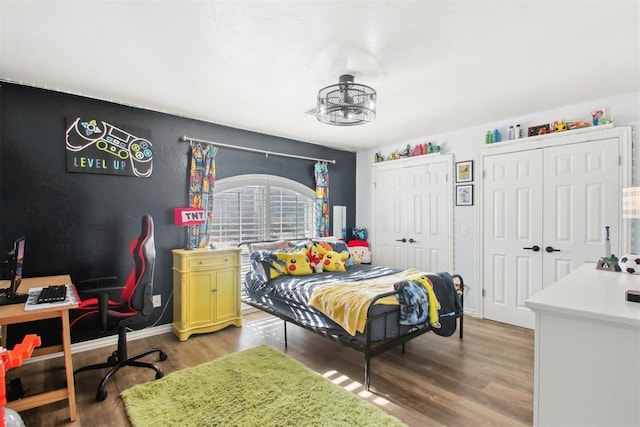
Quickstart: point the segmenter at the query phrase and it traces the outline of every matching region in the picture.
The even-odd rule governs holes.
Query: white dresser
[[[636,275],[596,270],[594,263],[588,263],[529,298],[525,303],[535,314],[534,426],[640,426],[640,303],[626,302],[625,291],[629,289],[640,290],[640,275]]]

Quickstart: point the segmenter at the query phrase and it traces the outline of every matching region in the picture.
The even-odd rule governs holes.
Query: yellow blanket
[[[395,274],[362,281],[331,284],[320,286],[313,291],[309,303],[313,307],[319,310],[341,326],[352,335],[364,331],[366,325],[367,313],[371,300],[378,294],[394,291],[394,283],[404,280],[410,280],[410,278],[420,274],[418,269],[409,269]],[[377,301],[378,304],[399,305],[396,296],[391,296]]]

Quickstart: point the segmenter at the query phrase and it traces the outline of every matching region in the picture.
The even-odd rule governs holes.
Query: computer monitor
[[[25,249],[25,238],[24,236],[15,240],[12,252],[13,254],[10,261],[11,283],[7,296],[15,296],[22,280]]]
[[[27,301],[28,294],[23,295],[16,293],[22,281],[25,250],[25,238],[24,236],[14,240],[13,249],[9,254],[10,271],[11,283],[5,294],[0,299],[0,305],[13,304]]]

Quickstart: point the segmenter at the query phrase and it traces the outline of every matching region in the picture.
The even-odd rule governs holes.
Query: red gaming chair
[[[78,308],[71,313],[73,319],[71,327],[90,317],[99,319],[101,332],[107,332],[109,325],[116,324],[118,331],[118,343],[117,348],[107,360],[107,362],[80,368],[75,371],[74,375],[84,371],[107,368],[111,368],[99,384],[95,400],[101,401],[105,399],[107,395],[106,385],[110,378],[121,368],[127,366],[141,367],[152,369],[156,372],[155,379],[162,378],[164,374],[158,367],[151,363],[137,361],[141,358],[155,352],[159,353],[159,361],[167,360],[166,352],[155,348],[131,357],[127,356],[127,341],[126,337],[127,327],[146,322],[153,310],[152,300],[155,259],[154,225],[152,217],[145,214],[142,218],[142,230],[140,235],[131,242],[130,249],[134,262],[134,266],[124,286],[113,287],[105,285],[114,281],[114,277],[87,280],[76,284],[81,301]],[[120,301],[110,300],[109,295],[115,291],[121,291]]]

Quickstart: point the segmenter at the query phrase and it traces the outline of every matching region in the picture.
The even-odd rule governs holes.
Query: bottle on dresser
[[[501,140],[501,136],[500,132],[497,128],[495,129],[494,130],[492,136],[493,140],[492,138],[493,143],[500,142]]]
[[[514,130],[514,139],[519,139],[523,137],[522,129],[520,125],[521,124],[517,124]]]

